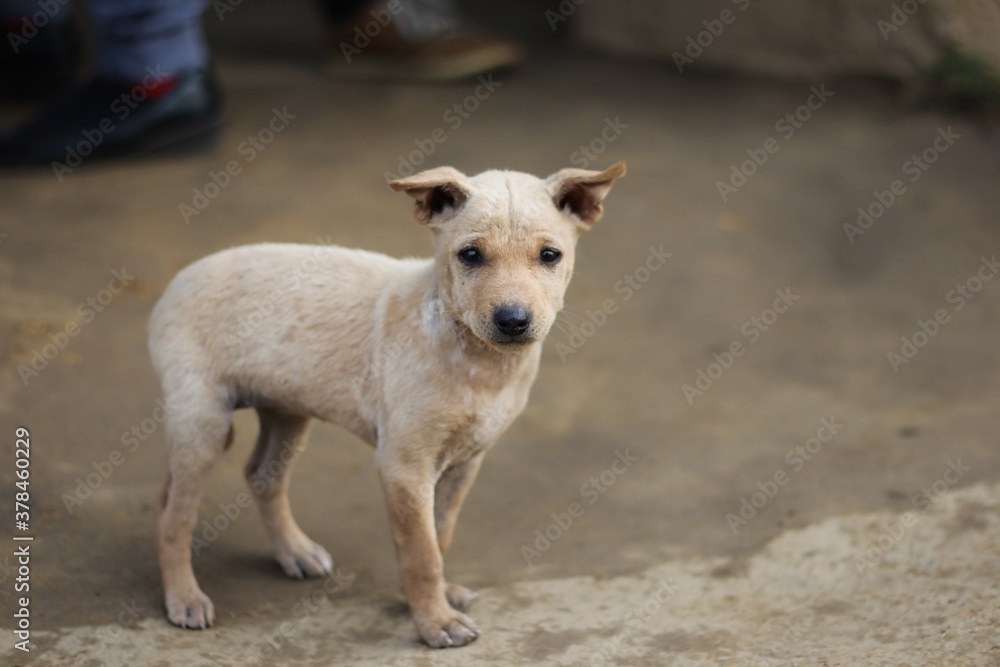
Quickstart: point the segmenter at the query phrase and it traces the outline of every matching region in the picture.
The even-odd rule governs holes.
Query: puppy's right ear
[[[443,166],[421,172],[408,177],[391,181],[388,185],[395,191],[404,191],[416,200],[415,218],[424,225],[447,220],[460,210],[469,197],[468,179],[464,174],[449,166]]]

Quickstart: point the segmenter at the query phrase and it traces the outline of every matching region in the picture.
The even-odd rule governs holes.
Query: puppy
[[[432,169],[388,184],[416,199],[415,218],[431,230],[434,259],[395,259],[379,254],[330,246],[267,244],[231,248],[195,262],[177,275],[155,307],[150,320],[150,352],[170,412],[166,424],[168,475],[156,505],[157,545],[169,621],[182,627],[204,628],[213,624],[214,607],[197,583],[191,564],[191,541],[206,474],[232,441],[232,411],[253,406],[260,417],[260,434],[246,471],[280,565],[290,577],[319,576],[332,572],[332,559],[325,549],[308,538],[293,519],[287,494],[289,470],[314,418],[337,423],[375,448],[375,462],[389,512],[403,590],[420,638],[432,647],[462,646],[474,640],[480,631],[466,613],[475,594],[443,579],[443,556],[450,544],[457,516],[487,451],[524,408],[539,365],[542,342],[560,310],[573,268],[576,237],[602,217],[604,196],[626,169],[621,161],[603,172],[566,168],[543,180],[515,171],[487,171],[471,178],[448,166]]]

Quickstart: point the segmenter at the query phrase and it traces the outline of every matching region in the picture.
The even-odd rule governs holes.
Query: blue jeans
[[[201,14],[208,8],[209,0],[91,0],[88,4],[95,30],[96,56],[96,77],[128,83],[142,80],[148,69],[169,74],[204,68],[208,64],[209,54],[201,23]],[[68,9],[67,0],[0,0],[0,20],[13,24],[43,11],[53,21],[65,19]],[[319,0],[317,4],[328,22],[337,23],[353,16],[372,0]],[[451,0],[402,0],[407,14],[413,13],[412,22],[420,23],[422,13],[450,13]]]
[[[201,15],[208,5],[207,0],[90,0],[89,4],[95,29],[96,57],[96,75],[102,78],[128,82],[141,80],[149,68],[169,74],[203,68],[208,64],[209,53],[201,24]]]

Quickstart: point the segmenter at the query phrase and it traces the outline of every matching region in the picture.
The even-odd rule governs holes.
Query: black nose
[[[531,322],[531,316],[525,309],[518,307],[500,307],[495,311],[494,318],[495,325],[503,333],[509,336],[518,336],[524,333],[528,328]]]

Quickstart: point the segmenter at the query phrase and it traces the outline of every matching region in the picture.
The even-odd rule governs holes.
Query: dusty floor
[[[833,95],[790,135],[777,121],[807,102],[811,86],[673,74],[667,65],[541,54],[529,68],[494,78],[499,84],[457,128],[443,116],[478,84],[427,86],[332,82],[296,60],[220,59],[230,113],[223,145],[213,155],[79,169],[60,182],[48,171],[0,179],[0,434],[12,444],[17,425],[31,429],[32,459],[32,653],[14,650],[11,633],[0,633],[0,663],[40,665],[477,664],[751,665],[1000,665],[999,282],[989,261],[1000,251],[1000,139],[961,118],[899,108],[876,87],[823,81]],[[610,299],[616,308],[600,326],[572,336],[555,329],[548,342],[530,408],[491,454],[458,524],[448,575],[482,593],[472,611],[485,633],[472,647],[435,652],[417,642],[397,584],[391,539],[368,448],[334,426],[319,426],[294,476],[292,507],[312,538],[327,546],[343,576],[342,582],[288,581],[270,559],[264,531],[252,507],[227,520],[221,509],[244,490],[241,469],[257,432],[252,413],[237,415],[237,443],[214,472],[201,517],[222,526],[195,561],[201,584],[218,606],[218,628],[188,633],[167,625],[162,606],[149,509],[165,471],[144,323],[171,276],[207,252],[256,241],[334,242],[408,256],[427,252],[425,232],[409,216],[410,202],[385,186],[401,157],[443,127],[447,137],[426,160],[472,172],[499,166],[545,175],[576,160],[610,122],[621,130],[591,165],[628,159],[629,173],[610,195],[605,219],[583,238],[563,327],[580,333],[580,323]],[[779,149],[723,202],[716,182],[775,137]],[[186,225],[180,206],[237,159],[242,171]],[[884,214],[851,243],[845,230],[896,178],[906,188]],[[286,128],[250,163],[238,147],[279,109],[294,115]],[[80,332],[25,385],[17,371],[72,321]],[[119,272],[135,276],[90,322],[79,309]],[[1,449],[3,530],[13,523],[13,446]],[[12,546],[0,552],[0,605],[15,608]],[[887,355],[916,337],[920,348],[895,372]],[[946,148],[925,171],[907,161],[935,143]],[[585,512],[564,530],[553,523],[574,502]],[[673,255],[656,271],[645,271],[651,247]],[[623,474],[609,472],[618,452],[638,459]]]

